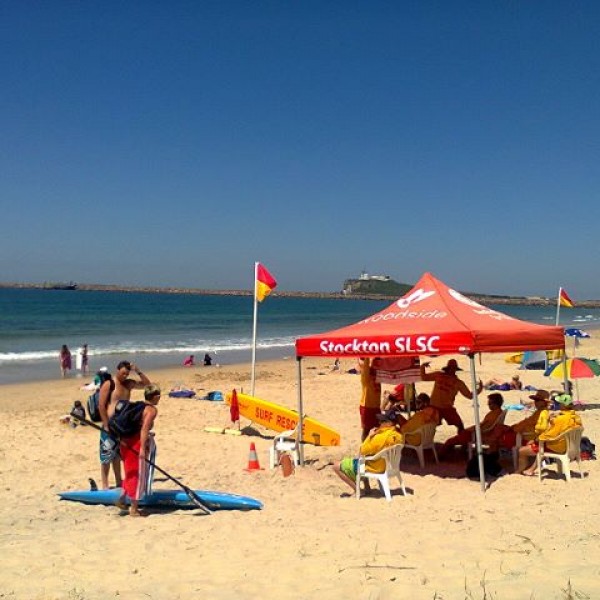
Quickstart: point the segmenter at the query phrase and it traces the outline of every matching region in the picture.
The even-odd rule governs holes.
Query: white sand
[[[464,478],[464,463],[457,459],[436,466],[428,454],[425,471],[421,471],[415,456],[407,452],[402,461],[408,497],[396,494],[389,505],[379,494],[356,501],[328,465],[357,450],[360,434],[358,406],[360,383],[356,375],[329,372],[330,364],[318,359],[303,361],[305,411],[341,431],[341,448],[306,447],[307,466],[285,480],[279,470],[268,471],[269,432],[260,429],[265,438],[204,433],[204,426],[229,424],[229,409],[221,403],[162,397],[156,427],[158,464],[191,487],[233,492],[253,496],[264,502],[264,511],[220,511],[207,518],[187,510],[136,519],[120,516],[118,509],[57,501],[58,491],[87,488],[88,476],[100,480],[97,454],[98,434],[89,428],[72,429],[59,424],[58,417],[69,409],[74,400],[88,397],[75,380],[0,386],[0,599],[136,599],[207,598],[281,599],[322,597],[329,599],[433,599],[494,598],[503,599],[600,598],[600,479],[597,461],[583,462],[588,477],[567,482],[550,476],[541,485],[536,478],[508,475],[499,479],[483,494],[478,483]],[[179,369],[149,373],[166,390],[180,381],[203,391],[249,388],[249,367],[235,367]],[[283,360],[258,365],[256,394],[265,399],[296,407],[296,360]],[[600,379],[579,381],[580,395],[589,407],[582,413],[586,434],[596,443],[600,438]],[[485,355],[477,373],[485,380],[495,376],[508,380],[515,370],[501,355]],[[541,372],[521,372],[522,380],[537,387],[556,388],[560,382],[543,377]],[[249,444],[255,441],[263,471],[247,474]],[[596,339],[584,341],[580,354],[600,357],[600,345]],[[457,405],[467,425],[473,421],[469,400],[459,398]],[[506,403],[514,403],[526,393],[504,392]],[[435,439],[442,441],[454,430],[442,425]],[[511,410],[508,424],[525,416]],[[351,360],[342,360],[342,372],[355,365]],[[157,487],[174,488],[169,481],[158,481]],[[445,365],[446,357],[434,360],[433,367]],[[421,383],[417,389],[428,392],[429,384]],[[461,375],[470,386],[468,372]]]

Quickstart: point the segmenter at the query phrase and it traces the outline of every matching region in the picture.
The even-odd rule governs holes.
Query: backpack
[[[495,478],[500,476],[502,471],[502,467],[499,462],[499,454],[495,452],[483,454],[483,465],[485,474]],[[479,479],[479,469],[478,456],[475,455],[468,461],[466,469],[466,476],[470,479]]]
[[[116,406],[114,414],[110,418],[108,423],[110,432],[117,437],[130,437],[140,432],[142,425],[142,418],[143,412],[146,406],[146,402],[133,402],[126,400],[119,400]]]
[[[595,449],[595,444],[587,437],[585,436],[581,438],[580,446],[581,460],[596,460]]]
[[[114,383],[109,372],[98,372],[95,378],[95,381],[98,387],[94,393],[88,397],[87,404],[88,411],[91,421],[96,422],[101,422],[101,417],[99,407],[100,389],[104,382],[110,380],[111,382],[111,394],[114,388]]]

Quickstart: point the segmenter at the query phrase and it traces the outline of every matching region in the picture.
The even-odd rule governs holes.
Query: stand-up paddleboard
[[[264,506],[261,502],[253,498],[233,494],[202,490],[194,490],[194,492],[207,507],[212,510],[260,510]],[[139,503],[140,507],[147,507],[181,509],[194,509],[198,507],[183,490],[153,490],[151,494],[144,497]],[[90,505],[99,505],[114,506],[121,496],[122,490],[118,488],[93,491],[87,490],[58,493],[60,499],[78,502]]]
[[[298,412],[277,404],[260,399],[256,397],[238,393],[237,397],[239,406],[240,415],[275,432],[280,432],[294,429],[298,422]],[[340,446],[340,434],[326,425],[309,417],[303,417],[303,442],[323,446]],[[226,404],[231,405],[231,393],[227,393],[226,398]]]

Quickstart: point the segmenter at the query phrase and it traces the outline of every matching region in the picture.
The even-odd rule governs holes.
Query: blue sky
[[[500,294],[553,295],[562,284],[574,300],[600,298],[598,225],[600,221],[599,6],[597,2],[182,2],[8,2],[0,6],[1,93],[0,200],[0,281],[74,280],[78,282],[251,289],[254,260],[262,261],[276,277],[282,290],[335,290],[363,269],[412,284],[427,270],[457,289]]]

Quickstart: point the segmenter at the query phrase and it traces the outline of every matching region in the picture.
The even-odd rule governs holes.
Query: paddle
[[[193,490],[165,471],[152,461],[144,456],[143,456],[135,449],[122,440],[119,439],[110,432],[106,432],[114,441],[124,446],[133,452],[151,466],[181,488],[189,498],[191,502],[208,515],[213,513],[212,512]],[[72,417],[100,431],[107,431],[95,423],[84,418],[78,416],[71,413]]]

